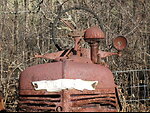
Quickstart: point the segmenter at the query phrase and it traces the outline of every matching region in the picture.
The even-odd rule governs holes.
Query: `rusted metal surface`
[[[87,40],[92,41],[90,40],[95,40],[104,39],[105,38],[105,34],[104,33],[99,27],[95,26],[93,27],[92,27],[86,30],[85,33],[84,38]]]
[[[35,55],[35,58],[39,58],[52,59],[56,59],[62,55],[64,51],[61,51],[53,53],[49,53],[42,55],[37,55],[39,54]]]
[[[90,44],[91,52],[91,58],[92,62],[96,64],[96,63],[101,62],[99,60],[101,59],[98,59],[98,52],[100,38],[101,39],[105,38],[105,36],[102,30],[96,26],[95,26],[93,27],[92,27],[88,29],[85,31],[84,40],[88,42]]]
[[[105,52],[98,49],[99,39],[104,38],[104,33],[100,29],[96,27],[92,27],[86,31],[84,36],[85,40],[89,42],[91,49],[87,49],[79,47],[80,40],[84,37],[77,35],[72,35],[75,40],[75,44],[74,48],[54,53],[43,55],[37,55],[34,57],[46,58],[56,60],[53,63],[41,64],[27,68],[26,70],[22,72],[20,76],[19,93],[20,97],[19,106],[19,111],[42,112],[40,111],[51,112],[117,112],[119,99],[117,93],[117,87],[114,82],[114,78],[112,73],[107,67],[102,65],[98,63],[100,59],[113,55],[119,55],[119,53]],[[45,90],[38,91],[34,90],[34,86],[32,84],[33,81],[52,80],[57,80],[59,79],[81,79],[87,81],[98,81],[98,85],[96,86],[96,90],[90,91],[86,90],[82,91],[75,90],[63,90],[56,93],[48,92]],[[67,22],[66,25],[70,26]],[[72,27],[69,28],[73,29]]]
[[[59,106],[62,106],[61,97],[62,97],[60,93],[44,93],[40,91],[41,92],[37,92],[33,93],[35,92],[31,90],[29,91],[30,90],[26,91],[25,89],[25,93],[22,95],[20,94],[19,108],[19,112],[20,111],[24,112],[22,111],[28,112],[26,111],[37,112],[42,112],[40,111],[47,112],[53,112],[57,110],[55,109]]]
[[[6,110],[5,109],[3,99],[0,95],[0,111]]]
[[[112,73],[109,69],[103,66],[94,64],[92,62],[91,64],[85,63],[76,62],[70,61],[68,58],[68,60],[61,62],[62,61],[58,62],[45,64],[42,64],[35,66],[27,68],[24,72],[23,71],[20,77],[20,90],[29,89],[33,89],[31,82],[36,81],[45,80],[49,80],[66,79],[80,79],[84,80],[95,81],[95,80],[99,81],[99,86],[98,84],[97,88],[103,88],[104,85],[106,88],[113,87],[111,86],[115,87],[114,80]]]
[[[64,51],[66,50],[62,51],[61,51],[53,53],[49,53],[42,55],[37,55],[39,54],[35,55],[35,58],[40,58],[51,59],[59,61],[58,58],[59,60],[62,56],[63,57],[67,56],[67,53],[69,54],[73,54],[71,50],[72,49],[67,49],[69,50]],[[77,52],[77,56],[80,56],[77,58],[82,59],[84,58],[85,59],[89,59],[87,60],[91,59],[91,49],[83,48],[79,48]],[[119,53],[107,52],[99,50],[98,50],[98,53],[97,53],[100,59],[101,58],[105,58],[110,56],[115,55],[121,56],[122,55],[118,52]],[[72,57],[71,55],[70,60]],[[75,60],[77,61],[78,59]],[[67,52],[65,51],[69,51]],[[71,52],[69,52],[70,50]]]
[[[101,38],[102,40],[105,36],[103,32],[99,27],[95,26],[83,31],[80,31],[73,28],[73,26],[69,25],[71,24],[67,22],[63,20],[63,21],[72,31],[71,35],[75,42],[75,45],[73,49],[68,49],[66,50],[53,53],[48,53],[44,55],[35,55],[35,58],[41,58],[52,59],[58,61],[59,61],[65,58],[69,58],[71,59],[72,55],[76,55],[79,56],[78,59],[76,58],[77,61],[81,60],[81,62],[85,60],[81,59],[83,58],[87,59],[88,58],[92,60],[92,62],[96,64],[101,62],[101,58],[105,58],[109,56],[116,55],[122,56],[121,55],[120,51],[119,53],[108,52],[102,51],[98,49],[99,47],[99,42]],[[114,46],[119,49],[121,50],[121,48],[125,48],[125,41],[123,40],[127,40],[123,37],[116,37],[118,38],[114,39]],[[82,38],[89,43],[91,49],[81,48],[79,45],[80,42]],[[121,43],[121,45],[118,45],[118,43]],[[70,55],[71,57],[69,57]],[[82,58],[79,58],[80,57]]]
[[[20,94],[20,98],[19,105],[20,111],[30,111],[34,112],[47,111],[56,112],[60,111],[65,112],[86,112],[84,111],[95,112],[110,111],[117,112],[117,98],[116,94],[115,89],[111,88],[107,89],[102,88],[104,89],[98,89],[94,91],[83,91],[83,92],[75,90],[65,90],[61,92],[57,93],[46,93],[43,91],[37,91],[34,93],[35,91],[33,90],[28,91],[24,91],[24,94]]]
[[[36,112],[45,111],[61,111],[61,110],[65,112],[69,111],[72,112],[79,111],[77,112],[92,111],[98,111],[96,112],[108,111],[109,107],[111,106],[113,107],[109,110],[112,111],[116,111],[117,101],[117,100],[113,98],[117,98],[115,92],[116,85],[114,83],[113,76],[110,70],[104,66],[98,65],[92,63],[87,65],[86,63],[75,62],[67,60],[64,62],[57,62],[48,64],[44,64],[31,67],[26,69],[22,74],[20,78],[20,101],[19,105],[20,111],[32,111]],[[67,90],[57,93],[51,93],[44,91],[35,91],[32,85],[31,84],[32,81],[43,80],[52,80],[61,79],[59,78],[76,79],[93,80],[97,80],[99,81],[99,85],[97,86],[96,91],[83,91],[83,92],[75,90]],[[99,105],[102,104],[102,106]],[[108,108],[106,107],[109,106]]]
[[[98,42],[94,42],[96,43],[90,43],[91,51],[91,60],[94,62],[92,63],[96,63],[94,64],[98,63],[98,49],[99,45]]]
[[[113,44],[116,49],[121,51],[122,50],[126,48],[127,44],[127,39],[123,36],[119,36],[113,40]]]

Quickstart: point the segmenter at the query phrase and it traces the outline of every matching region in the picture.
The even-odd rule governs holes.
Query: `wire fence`
[[[120,90],[120,99],[123,107],[123,111],[138,112],[149,112],[150,110],[150,69],[144,69],[142,70],[135,70],[119,71],[112,72],[114,73],[116,82]]]

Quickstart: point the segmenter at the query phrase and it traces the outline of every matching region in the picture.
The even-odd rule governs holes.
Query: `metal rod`
[[[92,62],[96,64],[97,62],[98,64],[98,42],[93,42],[95,43],[90,43],[91,51],[91,60],[94,61]]]
[[[150,69],[144,69],[140,70],[131,70],[119,71],[113,71],[113,73],[120,73],[129,72],[142,71],[150,71]]]

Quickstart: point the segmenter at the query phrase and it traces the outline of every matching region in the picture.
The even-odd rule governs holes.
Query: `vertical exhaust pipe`
[[[93,27],[92,27],[88,29],[85,31],[84,40],[89,43],[91,50],[91,58],[92,62],[96,64],[97,62],[98,64],[99,59],[98,54],[99,48],[99,44],[100,40],[105,38],[105,34],[103,32],[99,27],[95,26]]]
[[[98,64],[98,52],[99,48],[98,50],[99,46],[99,43],[97,42],[93,43],[90,43],[91,54],[91,58],[92,62],[96,64],[97,62]]]

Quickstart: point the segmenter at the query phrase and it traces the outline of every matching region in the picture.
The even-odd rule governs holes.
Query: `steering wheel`
[[[92,21],[92,24],[95,23],[103,30],[102,22],[101,21],[96,13],[95,13],[91,10],[82,6],[75,6],[70,8],[69,8],[65,10],[60,10],[60,11],[57,16],[54,20],[52,27],[52,39],[56,47],[59,51],[66,49],[65,47],[60,47],[58,40],[63,38],[58,38],[58,35],[61,31],[58,33],[58,30],[60,30],[58,27],[61,25],[63,24],[58,22],[63,19],[60,19],[64,16],[65,18],[65,14],[72,11],[84,11],[84,15],[86,13],[90,14],[90,19],[92,15],[94,20],[95,19],[96,20]],[[78,29],[79,32],[79,26],[78,28],[76,27],[73,28],[73,26],[67,22],[64,24],[68,24],[66,25],[73,31]],[[86,28],[87,30],[87,27],[91,27],[91,25],[87,26]],[[88,16],[86,20],[88,20],[89,17]],[[80,23],[80,19],[77,23]],[[80,27],[83,27],[83,25],[80,25]],[[80,31],[83,31],[83,29],[81,30],[80,28]],[[82,16],[81,19],[83,19]],[[67,41],[66,38],[65,41]],[[63,32],[62,34],[64,34]]]

